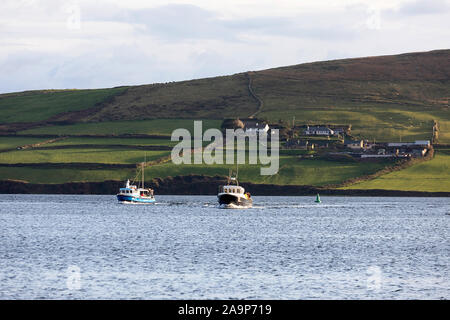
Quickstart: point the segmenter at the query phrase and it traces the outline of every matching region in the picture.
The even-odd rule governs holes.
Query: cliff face
[[[286,186],[263,184],[242,183],[241,185],[253,195],[260,196],[310,196],[320,192],[321,195],[350,196],[427,196],[450,197],[450,192],[431,192],[409,191],[387,190],[345,190],[320,188],[309,186],[298,186],[292,185]],[[76,182],[60,184],[34,184],[17,181],[5,180],[7,181],[0,181],[0,193],[7,194],[87,194],[112,195],[116,194],[119,188],[123,186],[123,181],[87,182]],[[226,183],[225,177],[211,177],[205,176],[191,175],[189,176],[183,176],[169,177],[165,179],[157,179],[147,182],[149,186],[155,189],[156,195],[216,195],[218,186]]]

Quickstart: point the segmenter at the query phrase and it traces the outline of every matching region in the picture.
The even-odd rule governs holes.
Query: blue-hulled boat
[[[144,165],[142,162],[142,178],[141,187],[131,184],[128,179],[124,187],[119,189],[119,193],[117,194],[117,198],[120,203],[137,203],[148,204],[155,203],[154,190],[150,188],[144,188]]]

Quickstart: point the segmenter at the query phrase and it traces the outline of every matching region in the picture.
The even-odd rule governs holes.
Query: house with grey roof
[[[334,135],[334,131],[331,129],[327,127],[323,126],[311,126],[307,125],[305,130],[304,133],[306,135],[315,135],[326,136],[330,136]]]

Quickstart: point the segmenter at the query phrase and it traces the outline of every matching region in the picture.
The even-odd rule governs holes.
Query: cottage
[[[341,135],[346,133],[346,128],[342,127],[333,127],[332,129],[334,133],[334,135]]]
[[[424,157],[426,154],[428,150],[427,148],[420,148],[418,149],[413,149],[412,152],[412,156],[415,157]]]
[[[363,149],[364,147],[364,140],[345,140],[344,143],[345,146],[352,149]]]
[[[431,145],[429,140],[417,140],[414,142],[402,142],[388,143],[388,147],[427,147],[427,149]]]
[[[415,146],[419,146],[430,147],[431,144],[429,140],[416,140],[414,143]]]
[[[255,134],[262,133],[266,133],[268,132],[270,128],[268,124],[258,120],[244,120],[243,119],[244,129],[246,133]]]
[[[334,135],[334,131],[331,129],[327,127],[323,126],[307,126],[305,131],[304,132],[305,135],[316,135],[329,136]]]

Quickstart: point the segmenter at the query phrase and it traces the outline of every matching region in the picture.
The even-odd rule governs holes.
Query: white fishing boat
[[[129,180],[127,180],[125,186],[119,189],[119,193],[117,194],[117,198],[120,203],[137,203],[148,204],[155,203],[154,190],[150,188],[145,188],[144,183],[144,163],[141,164],[141,175],[142,179],[140,185],[131,184]],[[139,176],[139,171],[136,176]]]
[[[218,196],[219,208],[228,209],[238,209],[251,208],[253,201],[249,192],[245,192],[245,189],[239,185],[237,178],[237,173],[235,177],[232,177],[230,172],[228,179],[227,185],[220,186],[219,189]]]

